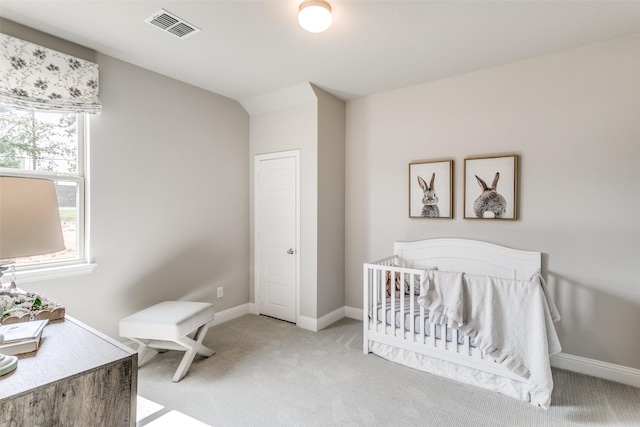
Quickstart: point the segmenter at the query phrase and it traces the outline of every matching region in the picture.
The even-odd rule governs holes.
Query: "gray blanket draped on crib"
[[[553,323],[560,320],[560,315],[549,293],[546,283],[540,274],[535,274],[530,281],[505,279],[429,269],[422,273],[418,303],[429,311],[430,321],[460,330],[473,339],[484,355],[491,356],[510,370],[526,380],[531,397],[531,403],[545,408],[549,408],[553,383],[548,356],[562,351]]]

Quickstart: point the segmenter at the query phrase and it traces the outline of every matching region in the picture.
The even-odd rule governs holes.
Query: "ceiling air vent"
[[[145,22],[150,24],[181,39],[186,38],[200,31],[200,29],[163,9],[160,10],[145,20]]]

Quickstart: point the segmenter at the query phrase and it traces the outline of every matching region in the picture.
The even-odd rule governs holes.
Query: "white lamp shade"
[[[0,181],[0,259],[6,259],[37,255],[61,251],[65,248],[61,226],[57,199],[54,181],[45,179],[13,177],[1,176]]]
[[[329,28],[332,23],[331,7],[325,0],[308,0],[299,5],[298,21],[302,28],[310,32],[319,33],[324,31]]]

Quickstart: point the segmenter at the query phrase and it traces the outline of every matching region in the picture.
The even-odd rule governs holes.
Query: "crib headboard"
[[[394,254],[400,258],[398,261],[402,267],[422,269],[432,267],[447,271],[460,271],[468,274],[479,275],[487,275],[496,277],[520,280],[529,280],[533,274],[541,270],[541,252],[519,250],[481,241],[462,239],[430,239],[413,242],[394,242]]]

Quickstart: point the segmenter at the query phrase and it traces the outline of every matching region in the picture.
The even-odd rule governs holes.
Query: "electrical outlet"
[[[222,298],[223,296],[223,287],[218,287],[217,290],[217,298]]]

